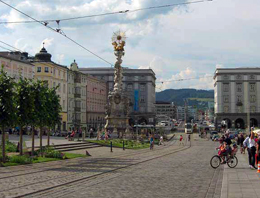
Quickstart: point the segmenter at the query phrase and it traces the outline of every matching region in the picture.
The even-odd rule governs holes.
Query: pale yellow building
[[[68,129],[67,124],[68,117],[67,116],[68,109],[67,102],[68,92],[67,94],[68,78],[67,80],[68,74],[68,67],[57,64],[50,60],[52,55],[48,53],[46,49],[43,47],[40,51],[40,52],[36,54],[34,59],[32,63],[35,67],[35,78],[40,80],[47,81],[50,88],[59,85],[58,90],[57,88],[57,93],[60,97],[60,103],[62,108],[61,117],[61,125],[58,126],[58,130],[65,131],[69,130]]]
[[[31,79],[35,78],[34,77],[35,72],[34,71],[34,65],[30,63],[27,59],[28,57],[28,53],[14,52],[0,52],[0,66],[4,66],[4,71],[6,71],[8,75],[14,78],[15,78],[16,83],[20,77],[20,76],[24,78]]]

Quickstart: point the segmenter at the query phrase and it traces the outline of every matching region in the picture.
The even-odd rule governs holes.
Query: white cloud
[[[177,89],[185,87],[186,88],[205,89],[213,89],[213,79],[212,74],[208,74],[200,75],[199,74],[197,71],[190,69],[192,68],[187,67],[187,68],[174,75],[169,79],[163,78],[158,79],[159,82],[164,82],[162,83],[157,83],[157,91],[160,91],[166,89]]]
[[[111,35],[119,29],[126,31],[127,37],[123,66],[133,68],[151,68],[156,72],[157,81],[164,81],[182,78],[203,77],[213,75],[216,68],[223,67],[259,66],[260,60],[259,54],[260,48],[260,39],[259,35],[260,27],[260,7],[259,0],[246,1],[242,0],[237,0],[235,4],[233,0],[207,2],[172,8],[144,11],[132,13],[61,22],[60,26],[68,36],[108,61],[114,64],[115,58],[111,44]],[[58,61],[68,66],[72,60],[76,59],[80,67],[103,66],[110,66],[67,39],[39,24],[20,24],[4,26],[0,24],[1,32],[0,39],[22,50],[26,50],[31,54],[37,53],[42,46],[42,42],[45,41],[45,47],[52,56],[54,61]],[[179,0],[129,0],[125,1],[119,0],[88,0],[84,1],[76,0],[65,1],[61,0],[50,1],[16,0],[6,0],[12,5],[38,19],[50,19],[63,18],[145,7],[180,2]],[[178,81],[163,84],[163,88],[212,88],[211,77],[194,80]],[[29,19],[4,6],[0,6],[0,21],[6,20],[11,21]],[[52,27],[57,28],[57,23],[50,23]]]
[[[54,57],[54,61],[58,63],[58,64],[62,64],[64,60],[65,55],[63,54],[58,54]]]
[[[44,47],[47,48],[48,48],[53,44],[54,38],[45,38],[42,42],[42,46],[44,43]]]
[[[220,64],[216,64],[216,69],[219,68],[224,68],[224,65]]]

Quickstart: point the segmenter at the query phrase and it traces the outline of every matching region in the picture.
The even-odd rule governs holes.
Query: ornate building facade
[[[156,79],[155,74],[152,69],[135,69],[123,68],[123,90],[128,96],[130,100],[130,119],[129,121],[130,125],[145,123],[146,124],[155,124],[155,83]],[[112,91],[114,84],[114,68],[105,67],[107,68],[80,68],[79,70],[84,73],[89,74],[97,78],[106,82],[106,86],[108,91]]]
[[[97,129],[100,127],[104,127],[105,123],[105,107],[107,103],[107,91],[106,82],[98,79],[86,73],[87,77],[86,76],[87,84],[87,90],[86,88],[87,93],[86,104],[87,110],[86,112],[88,129],[92,128]]]
[[[86,121],[87,114],[86,116],[87,107],[86,103],[87,99],[87,93],[86,89],[87,85],[87,75],[80,72],[79,72],[77,63],[74,61],[70,66],[69,70],[68,71],[68,130],[70,131],[74,129],[74,130],[78,130],[86,131],[87,129],[87,119]]]
[[[57,93],[60,97],[60,104],[62,108],[61,117],[61,125],[57,127],[59,128],[58,129],[63,131],[67,131],[67,119],[68,121],[67,114],[68,110],[67,105],[67,101],[68,95],[67,90],[68,90],[67,86],[68,68],[65,66],[54,63],[51,59],[52,55],[47,52],[47,51],[44,47],[39,51],[41,52],[37,53],[31,63],[35,66],[35,78],[36,78],[43,81],[47,81],[50,88],[53,87],[59,86],[57,92]]]
[[[260,121],[260,68],[220,68],[216,69],[214,77],[214,91],[215,107],[214,105],[215,113],[215,124],[219,127],[224,125],[228,128],[246,128],[250,125],[259,127]]]

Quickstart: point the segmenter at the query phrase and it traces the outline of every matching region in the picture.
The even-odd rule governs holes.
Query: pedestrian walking
[[[164,145],[165,146],[163,139],[163,136],[160,136],[159,146],[160,145]]]
[[[150,134],[150,150],[153,150],[154,143],[154,139],[153,134]]]
[[[257,146],[256,144],[257,151],[256,149],[257,158],[257,163],[259,168],[260,161],[260,134],[258,137]],[[260,171],[258,167],[258,172],[260,172]]]
[[[248,155],[249,167],[252,169],[258,169],[255,166],[255,158],[256,148],[256,144],[254,138],[254,134],[252,131],[249,136],[244,140],[243,144],[246,149],[247,147]]]
[[[188,136],[188,141],[190,141],[190,133]]]
[[[184,145],[184,142],[183,137],[184,136],[180,135],[180,140],[179,138],[180,144],[178,145]]]
[[[240,147],[240,150],[241,154],[245,154],[245,149],[243,145],[243,143],[245,139],[243,135],[244,134],[240,134],[237,141],[237,145],[241,146]]]
[[[154,139],[153,134],[150,134],[150,150],[153,150],[154,143]]]

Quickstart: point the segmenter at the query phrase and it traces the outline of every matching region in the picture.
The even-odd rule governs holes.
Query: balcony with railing
[[[74,109],[76,112],[80,112],[81,111],[81,107],[75,107]]]
[[[74,96],[76,98],[81,98],[81,94],[75,93]]]
[[[74,83],[81,83],[81,75],[77,74],[76,74],[74,79]]]

